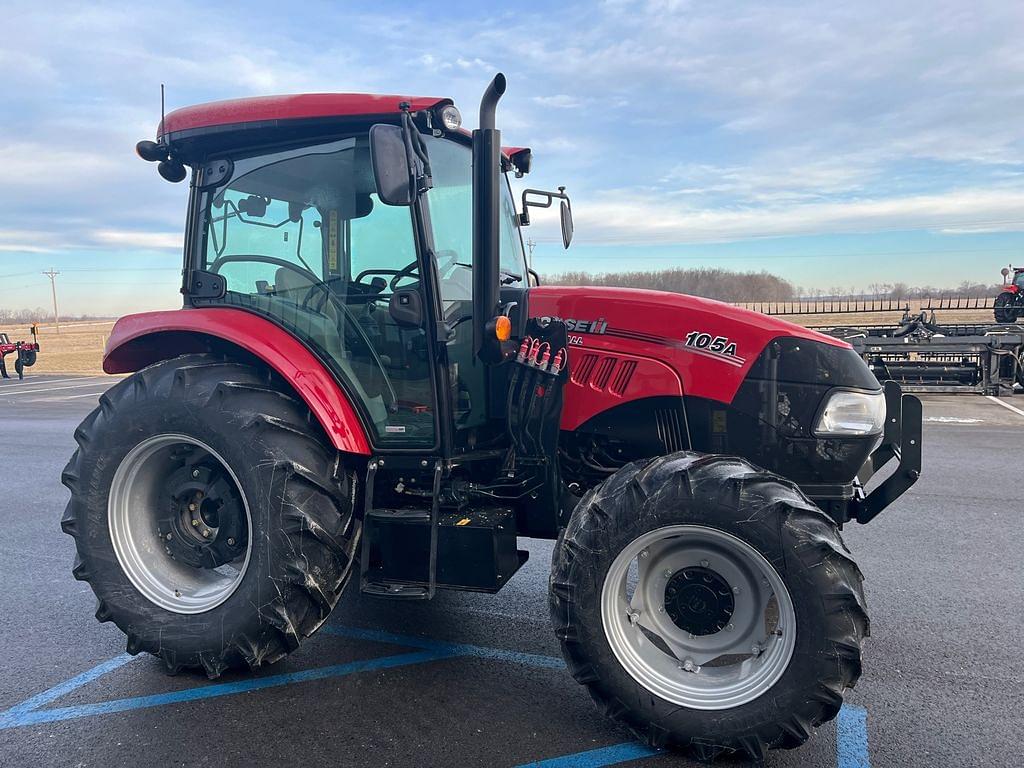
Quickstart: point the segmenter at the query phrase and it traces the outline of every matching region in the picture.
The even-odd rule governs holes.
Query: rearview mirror
[[[376,189],[379,199],[387,205],[400,206],[409,206],[414,198],[410,163],[401,128],[395,125],[377,124],[370,128],[371,161]]]
[[[562,200],[560,208],[561,210],[561,229],[564,248],[568,249],[572,240],[573,234],[573,222],[571,208],[567,200]]]

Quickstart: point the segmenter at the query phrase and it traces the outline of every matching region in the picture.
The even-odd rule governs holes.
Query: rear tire
[[[87,581],[98,599],[96,618],[114,622],[127,636],[128,653],[148,652],[161,658],[172,673],[184,668],[202,668],[211,679],[227,668],[271,663],[294,650],[328,618],[349,577],[361,527],[353,512],[355,475],[348,473],[307,407],[264,371],[206,355],[190,355],[152,365],[111,388],[74,434],[78,445],[61,478],[72,494],[61,527],[76,540],[75,578]],[[233,585],[221,589],[213,566],[188,566],[180,549],[173,553],[162,539],[171,536],[166,509],[179,509],[160,489],[174,486],[177,477],[199,477],[194,451],[213,464],[222,462],[233,485],[248,518],[230,529],[238,544],[247,535],[247,554]],[[181,540],[190,526],[173,528]]]
[[[813,728],[835,717],[841,707],[843,690],[854,686],[861,672],[861,642],[870,633],[860,574],[832,521],[791,483],[733,457],[680,453],[628,465],[582,499],[556,546],[551,577],[550,614],[571,674],[587,688],[600,709],[653,747],[678,749],[704,761],[735,752],[760,762],[770,748],[794,748],[807,740]],[[791,632],[782,665],[764,649],[753,655],[752,671],[761,660],[775,664],[775,672],[753,680],[735,707],[727,684],[717,701],[714,693],[690,706],[680,704],[688,694],[680,688],[709,673],[713,684],[722,664],[740,664],[736,656],[722,656],[695,670],[678,655],[679,647],[722,636],[728,617],[706,628],[684,627],[666,665],[652,662],[649,675],[632,659],[623,664],[622,622],[611,617],[606,582],[621,570],[620,553],[628,555],[664,530],[673,534],[675,546],[693,546],[693,539],[736,542],[734,552],[753,552],[750,568],[767,590],[771,575],[780,617],[788,610],[795,621],[795,644]],[[727,614],[734,607],[738,618],[744,593],[723,583],[719,589]],[[665,652],[657,643],[640,641],[638,657]],[[665,550],[652,548],[637,555],[662,564]],[[678,603],[644,603],[642,613],[662,606],[678,616]],[[629,621],[644,626],[644,617],[632,614]],[[777,630],[764,630],[783,638],[781,619]],[[721,577],[711,574],[707,580],[718,585]],[[659,594],[669,596],[667,581]]]

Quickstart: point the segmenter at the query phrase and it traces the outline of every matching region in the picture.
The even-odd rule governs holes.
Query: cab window
[[[239,160],[227,185],[205,195],[204,268],[224,276],[227,289],[226,303],[269,316],[307,344],[333,369],[370,424],[373,441],[381,446],[428,447],[436,444],[435,402],[424,327],[400,326],[389,313],[390,303],[397,289],[421,290],[411,209],[383,205],[376,195],[366,140],[353,138],[327,144]]]

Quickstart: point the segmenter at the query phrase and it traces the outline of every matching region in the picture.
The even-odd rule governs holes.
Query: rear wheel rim
[[[108,523],[113,549],[122,569],[135,588],[150,602],[173,613],[194,614],[207,612],[226,601],[240,585],[248,566],[252,549],[251,516],[238,479],[225,460],[205,442],[182,434],[164,434],[147,438],[127,453],[115,472],[108,499]],[[194,479],[190,486],[197,503],[187,503],[174,485],[174,478],[183,475]],[[208,488],[215,489],[204,497],[203,482],[215,478]]]
[[[645,689],[674,704],[698,710],[721,710],[741,706],[761,696],[778,682],[792,659],[796,637],[796,620],[792,599],[779,573],[754,547],[724,531],[700,525],[672,525],[649,531],[630,542],[613,561],[605,577],[601,597],[602,623],[610,648],[627,673]]]

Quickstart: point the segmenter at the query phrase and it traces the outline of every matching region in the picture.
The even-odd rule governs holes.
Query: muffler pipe
[[[502,73],[498,73],[493,79],[485,91],[480,104],[479,129],[494,129],[496,125],[496,110],[497,104],[506,89],[506,78]]]

